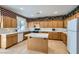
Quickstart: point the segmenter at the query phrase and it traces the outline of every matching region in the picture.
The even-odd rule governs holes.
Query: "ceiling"
[[[56,16],[68,14],[70,12],[75,8],[78,6],[76,5],[2,5],[2,7],[3,7],[14,12],[24,16],[26,17],[33,18],[41,17],[52,16]]]

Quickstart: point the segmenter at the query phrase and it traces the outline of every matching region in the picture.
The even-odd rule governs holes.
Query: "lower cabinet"
[[[7,35],[6,38],[6,48],[7,48],[17,43],[18,37],[18,35],[16,34],[9,34],[11,35]]]
[[[53,39],[58,40],[62,39],[60,37],[60,32],[49,32],[49,39],[51,39],[52,40]]]
[[[66,46],[67,44],[67,34],[63,33],[61,33],[61,39]]]
[[[67,34],[66,34],[62,32],[50,32],[49,35],[49,39],[52,40],[62,40],[64,44],[68,45],[67,44]]]

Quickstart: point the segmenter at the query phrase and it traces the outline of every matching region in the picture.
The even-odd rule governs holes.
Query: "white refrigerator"
[[[68,30],[67,34],[68,33],[67,45],[67,48],[70,54],[78,54],[79,52],[79,19],[72,19],[74,20],[68,21],[67,32]]]

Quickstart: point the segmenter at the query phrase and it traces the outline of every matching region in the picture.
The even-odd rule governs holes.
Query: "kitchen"
[[[32,50],[38,54],[38,52],[43,52],[47,54],[49,54],[49,52],[51,52],[53,54],[75,54],[73,53],[77,54],[77,50],[74,51],[76,52],[73,52],[74,48],[72,50],[72,46],[71,49],[70,46],[68,44],[72,45],[68,39],[70,39],[69,34],[67,33],[69,33],[67,28],[69,27],[70,28],[68,24],[69,23],[70,25],[69,21],[79,18],[79,6],[75,5],[73,5],[69,6],[71,5],[66,6],[68,5],[64,5],[60,6],[62,5],[54,6],[55,5],[49,6],[51,5],[47,6],[40,6],[36,5],[38,6],[6,6],[8,5],[4,6],[4,5],[0,7],[0,29],[1,27],[0,32],[0,46],[1,52],[5,53],[4,52],[4,49],[6,53],[6,50],[9,50],[9,48],[14,47],[14,46],[19,44],[25,41],[27,43],[23,45],[27,47],[25,47],[23,48],[25,49],[27,48],[27,50]],[[25,10],[22,8],[21,7],[26,7]],[[18,10],[19,7],[20,7],[19,13]],[[50,13],[54,11],[54,14]],[[53,49],[57,50],[57,51],[53,51]],[[78,25],[74,25],[71,27],[75,26],[76,26]],[[54,45],[58,44],[58,46],[56,46]],[[54,46],[50,46],[53,44]],[[61,50],[59,49],[61,46]],[[58,11],[58,12],[56,11],[57,9]],[[35,13],[33,12],[34,10],[35,12]],[[45,13],[45,14],[42,13],[46,12]],[[31,14],[32,12],[33,14],[33,15]],[[74,29],[76,27],[72,28]],[[32,9],[35,8],[37,9]],[[63,44],[60,43],[62,42]],[[64,52],[62,51],[65,50]],[[28,11],[27,9],[28,7]],[[15,10],[16,8],[17,10]],[[48,13],[47,11],[48,9]],[[73,43],[72,41],[71,43]],[[63,47],[64,45],[64,49]],[[22,47],[21,49],[23,49]],[[69,47],[70,49],[68,49]],[[49,51],[50,49],[51,51]],[[9,53],[8,51],[7,53]],[[30,53],[32,53],[31,51]],[[61,9],[58,9],[59,8]],[[41,10],[43,11],[40,11]],[[59,12],[61,13],[58,13]],[[29,16],[30,15],[32,16]],[[54,43],[55,42],[57,43]],[[58,47],[58,50],[57,49]]]

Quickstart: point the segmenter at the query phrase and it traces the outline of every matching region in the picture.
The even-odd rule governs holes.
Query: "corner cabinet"
[[[6,10],[2,9],[4,10],[1,10],[2,21],[2,25],[1,28],[16,28],[17,27],[17,23],[16,14],[13,13],[13,12]]]
[[[61,33],[61,39],[66,46],[67,44],[67,34],[65,33]]]
[[[60,36],[60,32],[49,32],[49,39],[52,40],[61,40]]]

